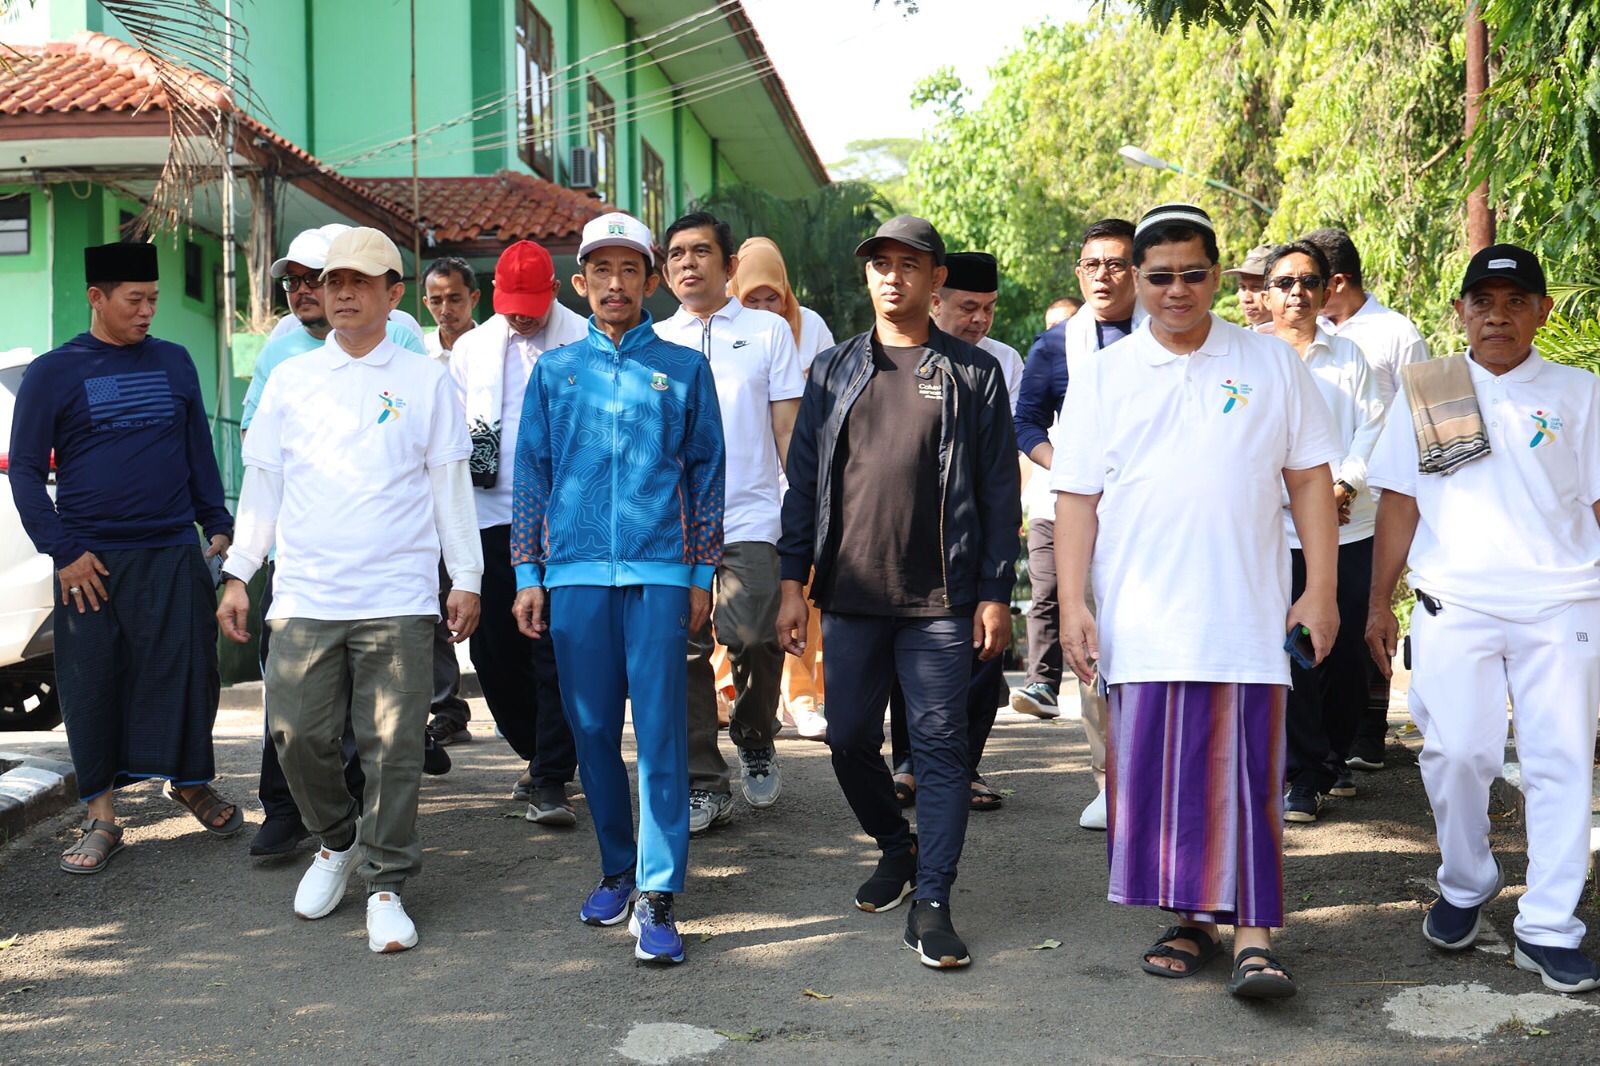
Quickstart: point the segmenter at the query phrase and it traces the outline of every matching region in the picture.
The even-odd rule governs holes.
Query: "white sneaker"
[[[1080,817],[1079,824],[1081,828],[1102,831],[1107,830],[1107,795],[1103,788],[1094,800],[1085,808]]]
[[[367,903],[367,926],[369,949],[376,953],[393,953],[406,950],[416,945],[418,941],[416,927],[404,910],[400,896],[395,892],[381,891],[369,895]]]
[[[826,737],[827,721],[824,715],[813,710],[802,710],[793,712],[794,725],[797,733],[803,738],[816,740]]]
[[[295,894],[294,911],[297,917],[308,920],[320,919],[331,913],[343,899],[348,881],[356,865],[357,845],[353,840],[349,848],[339,853],[324,847],[319,849],[311,866],[302,877]]]

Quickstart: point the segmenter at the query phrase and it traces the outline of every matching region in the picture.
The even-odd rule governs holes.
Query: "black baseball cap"
[[[872,236],[858,245],[855,253],[857,257],[864,258],[870,256],[876,243],[885,240],[893,240],[918,250],[932,253],[936,265],[944,266],[946,257],[944,242],[933,225],[926,220],[909,214],[902,214],[884,222]]]
[[[1542,296],[1547,295],[1546,279],[1538,259],[1532,252],[1512,244],[1495,244],[1480,250],[1469,261],[1460,290],[1463,296],[1480,282],[1491,279],[1503,279],[1511,282],[1526,292]]]

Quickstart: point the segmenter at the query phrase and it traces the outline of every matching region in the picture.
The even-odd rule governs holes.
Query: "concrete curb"
[[[16,752],[0,751],[0,843],[15,839],[37,823],[53,816],[78,801],[76,773],[70,764]]]

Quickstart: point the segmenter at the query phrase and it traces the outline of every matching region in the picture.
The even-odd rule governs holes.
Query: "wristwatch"
[[[1342,478],[1335,481],[1336,487],[1341,489],[1348,495],[1354,497],[1357,493],[1356,488]]]

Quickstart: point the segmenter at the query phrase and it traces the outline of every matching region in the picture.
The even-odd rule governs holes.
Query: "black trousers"
[[[267,819],[301,820],[300,812],[291,795],[288,783],[280,764],[276,747],[269,734],[265,734],[258,788],[258,796]],[[364,797],[365,777],[361,767],[352,726],[347,711],[344,732],[340,743],[346,788],[359,805]],[[263,621],[259,644],[259,665],[265,678],[270,639],[270,631],[264,621],[272,601],[275,566],[269,562],[260,610]]]
[[[1339,546],[1337,572],[1340,628],[1331,652],[1317,667],[1309,670],[1291,662],[1292,688],[1287,699],[1287,750],[1286,773],[1289,784],[1307,785],[1324,794],[1331,788],[1355,739],[1358,722],[1368,703],[1368,653],[1364,639],[1373,556],[1372,537]],[[1298,598],[1304,590],[1306,578],[1303,551],[1292,548],[1292,596]]]
[[[461,673],[456,653],[457,645],[450,642],[446,601],[452,587],[447,571],[441,559],[439,575],[441,593],[440,620],[436,627],[433,648],[432,697],[430,715],[431,720],[448,722],[457,730],[465,729],[471,718],[469,704],[460,695]]]
[[[974,651],[966,707],[969,770],[972,781],[981,780],[978,769],[999,708],[1006,693],[1002,655],[982,662]],[[904,693],[897,679],[890,690],[891,750],[892,764],[895,772],[916,773],[906,717],[906,706]]]
[[[509,549],[509,525],[480,530],[484,564],[480,624],[470,639],[469,650],[488,707],[502,735],[522,759],[528,760],[535,787],[564,784],[574,780],[577,763],[576,744],[563,713],[554,647],[549,635],[535,641],[522,635],[511,612],[517,587]]]

